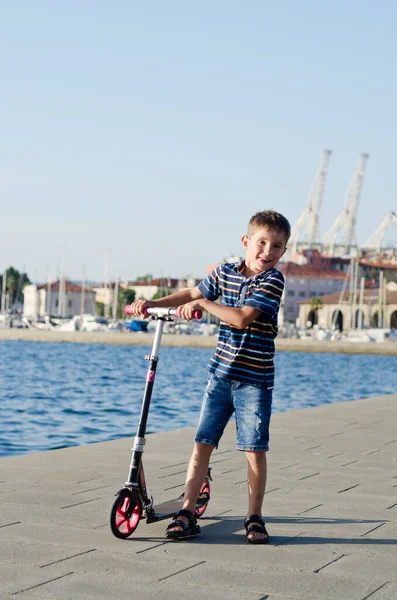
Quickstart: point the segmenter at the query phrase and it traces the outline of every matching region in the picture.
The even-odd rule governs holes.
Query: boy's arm
[[[180,307],[179,314],[184,318],[188,320],[193,318],[193,313],[195,310],[200,308],[205,310],[223,321],[236,328],[243,329],[249,326],[257,317],[261,311],[255,308],[249,306],[245,306],[240,308],[225,306],[214,302],[203,297],[201,298],[190,302]]]
[[[257,318],[261,311],[251,307],[245,306],[240,308],[224,306],[203,298],[198,301],[203,309],[234,327],[241,329],[245,329]]]
[[[193,300],[198,300],[204,297],[197,286],[182,290],[161,298],[151,301],[153,306],[166,307],[177,307]]]
[[[196,287],[178,291],[165,297],[154,300],[148,300],[140,299],[132,303],[131,307],[133,314],[140,315],[144,315],[146,308],[155,307],[177,307],[183,304],[189,303],[193,301],[197,301],[203,297],[198,287]]]

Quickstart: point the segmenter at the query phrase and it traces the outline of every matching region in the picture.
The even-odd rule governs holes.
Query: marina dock
[[[167,521],[147,525],[143,520],[128,540],[115,539],[109,528],[108,517],[115,493],[126,479],[130,457],[131,438],[0,459],[0,596],[2,600],[20,599],[83,600],[129,598],[147,600],[157,597],[164,599],[291,600],[395,600],[397,596],[396,556],[397,544],[397,394],[275,414],[272,419],[268,485],[265,498],[264,515],[271,538],[270,544],[261,546],[246,545],[243,526],[246,504],[246,460],[244,454],[236,451],[234,423],[230,424],[211,462],[213,477],[210,502],[201,524],[203,533],[196,539],[180,542],[165,540],[164,533]],[[191,451],[194,428],[148,435],[144,457],[148,488],[157,503],[182,494],[187,460]]]
[[[126,345],[152,345],[155,335],[148,333],[95,332],[91,333],[82,331],[68,332],[27,329],[0,328],[0,341],[64,342],[71,343]],[[323,352],[357,354],[372,354],[397,355],[397,342],[386,341],[379,343],[361,341],[357,342],[308,339],[298,339],[277,337],[275,341],[277,351],[310,352]],[[164,335],[162,339],[162,346],[176,346],[210,348],[216,348],[217,336],[193,335]]]

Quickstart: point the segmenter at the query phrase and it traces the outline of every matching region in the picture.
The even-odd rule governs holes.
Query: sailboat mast
[[[358,259],[354,259],[353,279],[352,304],[352,327],[354,330],[357,326],[356,317],[357,299],[357,295],[359,264]]]
[[[362,277],[360,283],[360,288],[359,307],[359,311],[358,328],[362,330],[363,320],[363,311],[364,291],[365,279],[366,278]]]
[[[6,292],[7,273],[7,269],[6,268],[3,274],[2,285],[1,304],[1,309],[4,314],[5,312]]]
[[[108,318],[109,314],[110,298],[108,294],[108,256],[107,252],[105,252],[104,259],[104,285],[103,283],[104,291],[104,316]]]
[[[48,316],[49,317],[50,317],[51,311],[51,279],[49,271],[47,274],[47,293],[46,312]]]
[[[82,316],[85,312],[85,284],[86,276],[85,269],[83,266],[82,273],[82,285],[81,298],[80,315]]]
[[[384,271],[380,270],[379,277],[379,288],[378,305],[379,303],[378,310],[378,328],[383,328],[383,272]]]
[[[115,284],[114,294],[112,312],[112,314],[114,321],[117,317],[117,313],[118,295],[119,281],[119,277],[117,277]]]

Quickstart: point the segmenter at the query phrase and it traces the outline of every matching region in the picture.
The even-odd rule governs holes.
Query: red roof
[[[361,260],[360,259],[359,264],[364,267],[372,267],[382,269],[386,269],[397,270],[397,263],[392,263],[374,262],[365,260]]]
[[[145,281],[135,282],[131,283],[130,286],[154,286],[166,288],[177,288],[179,279],[163,278],[154,279]]]
[[[83,287],[77,284],[70,281],[64,280],[64,288],[66,292],[83,292]],[[60,281],[50,282],[50,287],[51,291],[59,291],[60,285]],[[37,287],[38,290],[44,289],[48,290],[48,284],[43,284]],[[91,288],[84,288],[85,293],[93,291]]]
[[[291,262],[286,262],[284,263],[280,263],[277,267],[284,275],[286,278],[291,277],[301,277],[321,279],[325,279],[344,280],[346,277],[346,273],[341,270],[334,270],[327,268],[322,269],[320,268],[315,268],[309,264],[301,265]]]

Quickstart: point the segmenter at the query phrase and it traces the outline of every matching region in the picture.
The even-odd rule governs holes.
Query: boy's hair
[[[248,230],[247,237],[249,237],[257,230],[263,228],[271,229],[284,234],[287,242],[291,234],[291,229],[289,221],[281,214],[272,210],[266,210],[257,213],[252,216],[248,224]]]

